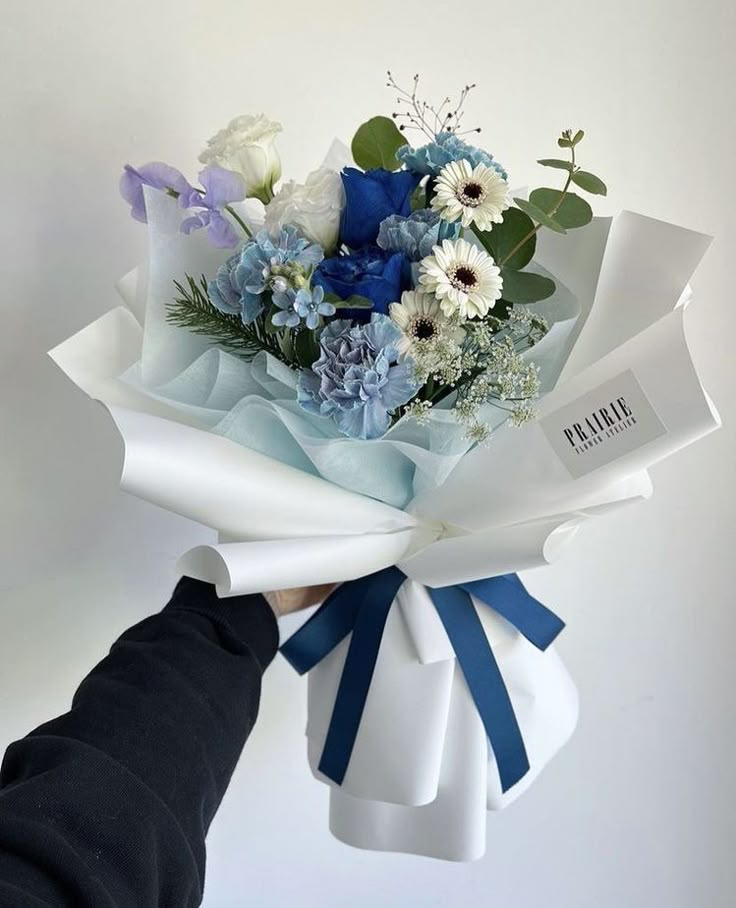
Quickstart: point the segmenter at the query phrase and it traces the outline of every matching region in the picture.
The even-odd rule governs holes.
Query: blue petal
[[[357,406],[349,410],[341,410],[335,414],[335,420],[341,432],[349,437],[363,439],[374,439],[383,436],[390,425],[390,417],[378,399],[374,399],[361,406]]]

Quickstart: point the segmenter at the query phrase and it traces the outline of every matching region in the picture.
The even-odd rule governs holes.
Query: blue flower
[[[344,301],[355,294],[372,300],[375,312],[387,313],[390,302],[399,301],[402,289],[408,289],[408,261],[402,253],[387,252],[376,246],[371,246],[350,254],[326,259],[316,268],[313,278],[313,284],[323,287],[326,292],[332,293]],[[360,317],[356,314],[345,312],[350,317]]]
[[[209,296],[216,308],[226,313],[240,315],[244,323],[248,324],[260,316],[265,308],[264,294],[273,290],[283,293],[290,288],[294,277],[303,275],[322,260],[323,254],[321,247],[304,239],[292,225],[282,228],[275,239],[263,229],[253,239],[246,243],[242,250],[218,268],[214,279],[208,283]]]
[[[422,175],[436,176],[450,161],[467,160],[474,167],[481,163],[495,169],[505,181],[508,176],[504,168],[494,160],[490,153],[469,144],[451,132],[442,132],[436,135],[434,142],[417,148],[406,145],[398,149],[396,156],[409,170]]]
[[[334,304],[324,301],[324,290],[320,285],[312,289],[302,288],[298,290],[290,288],[283,292],[274,292],[272,301],[279,307],[280,311],[273,314],[272,323],[276,326],[297,327],[303,319],[308,329],[313,330],[319,326],[320,316],[330,316],[335,314],[336,310]]]
[[[297,386],[299,403],[307,411],[333,418],[341,433],[351,438],[370,439],[381,437],[390,426],[390,414],[413,397],[418,389],[413,377],[413,363],[408,357],[400,362],[396,346],[402,332],[386,315],[374,314],[369,324],[354,326],[348,320],[335,320],[326,326],[320,336],[320,356],[310,369],[301,370]]]
[[[439,244],[440,214],[428,209],[418,209],[407,218],[394,214],[381,222],[377,242],[379,247],[390,252],[403,252],[411,262],[416,262],[431,254],[433,246]],[[453,239],[459,228],[459,224],[453,224],[449,235],[442,237]]]
[[[389,172],[383,169],[376,169],[363,172],[354,168],[345,168],[341,174],[345,192],[345,205],[341,214],[340,241],[354,250],[370,244],[375,244],[381,222],[392,214],[409,215],[411,208],[411,194],[418,184],[419,176],[408,171]]]

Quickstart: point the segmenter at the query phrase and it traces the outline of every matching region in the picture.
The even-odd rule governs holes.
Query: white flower
[[[273,196],[273,184],[281,177],[281,161],[275,145],[275,138],[282,130],[281,124],[270,120],[264,115],[241,115],[232,120],[226,128],[221,130],[209,140],[199,159],[204,165],[215,164],[242,175],[246,183],[248,196],[258,198],[265,203]]]
[[[431,203],[432,209],[440,214],[443,219],[449,222],[460,220],[464,228],[473,224],[480,230],[485,231],[490,229],[493,223],[499,223],[503,220],[502,214],[510,205],[508,184],[495,169],[480,163],[473,168],[467,159],[449,162],[441,171],[436,179],[435,194]]]
[[[447,319],[441,310],[440,303],[434,295],[418,290],[402,292],[401,303],[392,303],[389,307],[390,318],[400,328],[402,335],[396,346],[400,355],[409,354],[416,343],[423,341],[434,341],[449,328]]]
[[[422,288],[435,294],[439,299],[443,313],[449,317],[458,312],[464,318],[484,317],[497,299],[501,298],[502,280],[499,270],[491,256],[463,239],[444,240],[441,246],[433,246],[433,254],[423,259],[419,265],[419,282]]]
[[[306,238],[318,244],[329,254],[337,245],[341,212],[345,201],[344,188],[339,174],[326,168],[319,168],[308,175],[305,183],[301,184],[291,181],[285,184],[266,208],[265,227],[272,234],[277,233],[281,227],[291,224],[297,227]]]

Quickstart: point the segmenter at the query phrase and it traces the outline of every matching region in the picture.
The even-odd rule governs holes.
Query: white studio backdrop
[[[584,127],[583,160],[610,184],[609,199],[596,201],[597,214],[628,208],[715,235],[716,240],[695,277],[688,329],[701,377],[720,409],[725,428],[653,469],[654,499],[584,529],[564,561],[524,576],[531,590],[569,622],[558,646],[581,692],[581,719],[577,734],[526,795],[504,813],[490,815],[488,855],[466,866],[353,850],[332,839],[327,830],[327,791],[309,776],[305,750],[306,684],[279,658],[265,676],[260,718],[210,835],[206,908],[303,906],[307,908],[404,908],[482,904],[512,908],[725,908],[733,903],[735,614],[733,609],[735,329],[732,295],[735,68],[732,57],[736,12],[726,1],[627,0],[494,3],[374,2],[364,7],[334,2],[258,4],[232,0],[107,0],[0,0],[0,170],[3,187],[0,248],[0,747],[68,707],[74,687],[125,627],[162,606],[173,584],[176,557],[212,533],[117,491],[122,448],[109,417],[64,378],[44,352],[116,303],[112,283],[145,255],[145,230],[130,220],[116,189],[120,165],[162,159],[194,175],[201,143],[237,113],[264,111],[286,126],[280,144],[286,177],[300,178],[319,163],[333,134],[349,140],[359,122],[394,107],[383,77],[388,67],[407,82],[417,70],[438,98],[471,80],[479,84],[467,116],[518,185],[547,178],[534,160],[555,154],[555,137],[563,127]]]

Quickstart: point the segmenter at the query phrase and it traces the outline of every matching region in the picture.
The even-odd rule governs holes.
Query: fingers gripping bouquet
[[[564,131],[558,140],[561,157],[540,160],[560,184],[513,194],[504,167],[462,127],[468,88],[436,108],[388,78],[400,105],[393,117],[374,117],[358,129],[350,150],[334,142],[325,162],[301,183],[283,183],[275,140],[282,127],[264,117],[240,116],[208,142],[198,186],[161,162],[125,168],[120,187],[136,218],[149,224],[150,261],[119,282],[124,303],[53,350],[53,358],[81,388],[107,406],[125,442],[124,489],[218,531],[218,541],[184,554],[182,571],[217,584],[219,595],[338,582],[342,583],[281,650],[309,680],[308,753],[314,775],[331,786],[330,826],[338,837],[355,845],[465,861],[483,855],[486,808],[500,809],[523,791],[573,732],[577,713],[576,691],[552,645],[564,623],[528,593],[514,572],[544,564],[564,548],[584,521],[651,494],[647,467],[717,427],[719,420],[692,366],[682,326],[689,280],[710,239],[627,211],[614,218],[594,218],[584,195],[606,195],[605,183],[580,165],[582,132]]]

